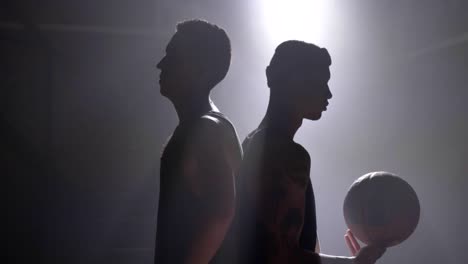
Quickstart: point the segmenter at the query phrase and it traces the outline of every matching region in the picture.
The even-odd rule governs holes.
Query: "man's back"
[[[160,186],[155,263],[182,263],[190,251],[204,221],[212,214],[221,214],[228,209],[222,198],[226,195],[221,192],[230,191],[227,182],[234,172],[226,171],[226,167],[235,168],[236,164],[229,165],[225,164],[231,160],[236,161],[241,159],[241,149],[233,126],[223,115],[217,112],[211,111],[188,123],[181,123],[176,129],[167,144],[161,157]],[[234,157],[228,160],[224,158],[224,152],[229,152]]]

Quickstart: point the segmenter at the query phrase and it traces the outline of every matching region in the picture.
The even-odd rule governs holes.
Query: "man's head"
[[[172,38],[166,48],[166,54],[156,66],[161,70],[160,81],[161,94],[171,99],[194,94],[207,93],[226,76],[230,65],[231,53],[230,41],[225,31],[217,26],[201,20],[189,20],[178,24],[176,33]]]
[[[322,111],[326,110],[328,104],[328,100],[332,97],[328,84],[330,77],[330,71],[331,59],[327,50],[306,42],[294,40],[290,40],[282,43],[277,47],[269,65],[266,70],[268,85],[271,90],[271,95],[280,99],[284,103],[289,105],[306,119],[316,120],[320,119]]]

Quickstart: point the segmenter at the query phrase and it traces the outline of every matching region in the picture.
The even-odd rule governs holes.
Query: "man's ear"
[[[200,81],[201,84],[208,84],[210,81],[212,73],[213,75],[212,71],[203,65],[198,65],[194,67],[194,73],[196,74],[196,78]]]
[[[213,75],[217,73],[213,72],[213,68],[207,67],[197,67],[196,74],[197,72],[197,77],[199,81],[199,84],[209,87],[211,89],[217,85],[220,81],[217,81],[215,80]]]

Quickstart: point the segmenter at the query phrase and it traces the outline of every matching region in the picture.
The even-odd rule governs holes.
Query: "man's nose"
[[[156,67],[161,70],[162,68],[166,57],[164,57],[157,63]]]
[[[327,87],[327,99],[331,99],[333,95],[330,90],[328,86]]]

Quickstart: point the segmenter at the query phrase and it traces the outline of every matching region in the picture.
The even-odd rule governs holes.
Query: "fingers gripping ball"
[[[413,232],[418,224],[420,212],[420,207],[418,198],[412,187],[405,181],[396,175],[386,172],[371,172],[360,177],[350,187],[344,201],[343,209],[345,221],[348,227],[359,240],[369,245],[376,245],[384,247],[390,247],[399,244],[408,238]]]

